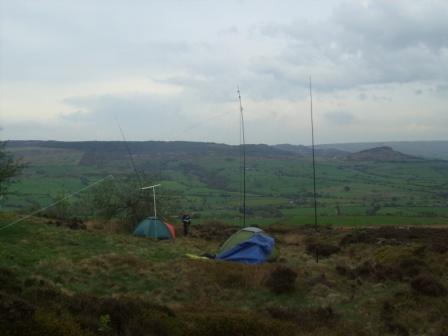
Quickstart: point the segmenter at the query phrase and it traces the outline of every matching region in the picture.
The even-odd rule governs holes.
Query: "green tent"
[[[246,241],[252,237],[257,234],[268,236],[262,229],[254,227],[247,227],[240,230],[231,236],[222,244],[217,253],[220,254],[231,249],[235,246]],[[274,247],[268,260],[273,260],[277,257],[278,253],[275,247]]]
[[[175,239],[175,234],[173,226],[171,224],[165,223],[159,219],[155,217],[148,217],[139,223],[133,233],[134,235],[138,236],[149,237],[157,239]]]

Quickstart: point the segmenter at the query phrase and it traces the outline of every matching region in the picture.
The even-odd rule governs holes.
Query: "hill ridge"
[[[318,148],[334,148],[352,153],[363,150],[382,146],[386,146],[390,147],[394,150],[399,151],[405,154],[429,159],[437,159],[448,160],[448,140],[432,140],[427,141],[389,141],[367,142],[337,143],[320,144],[315,146]]]
[[[353,153],[347,156],[346,159],[352,161],[415,161],[424,160],[424,159],[402,153],[398,151],[393,150],[390,146],[382,146],[360,151],[355,153]]]

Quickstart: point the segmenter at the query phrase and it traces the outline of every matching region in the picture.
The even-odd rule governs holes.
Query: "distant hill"
[[[126,143],[122,141],[84,141],[80,142],[42,141],[33,140],[27,141],[20,141],[10,140],[7,144],[9,150],[13,151],[16,156],[40,164],[61,162],[70,163],[78,163],[84,165],[96,164],[102,162],[121,160],[128,160],[128,147],[135,160],[149,161],[155,158],[173,160],[209,156],[239,157],[241,148],[240,146],[215,143],[178,141],[130,141]],[[441,142],[420,142],[408,143],[400,142],[394,143],[390,146],[373,143],[351,144],[317,145],[315,153],[317,157],[328,159],[371,160],[401,161],[416,160],[417,157],[439,159],[448,159],[448,141]],[[245,154],[249,157],[272,159],[283,159],[303,157],[310,157],[313,153],[309,146],[285,144],[280,144],[271,146],[263,144],[247,144]],[[365,151],[369,149],[375,149],[372,151]]]
[[[312,151],[311,147],[302,145],[280,144],[272,146],[278,149],[280,149],[284,151],[294,153],[300,156],[304,156],[304,157],[312,155]],[[346,157],[350,152],[337,149],[333,148],[316,148],[315,152],[316,156],[320,157],[337,159]]]
[[[348,155],[346,159],[353,161],[401,161],[399,162],[406,161],[417,161],[422,159],[399,152],[394,150],[391,147],[383,146],[382,147],[378,147],[370,149],[364,150]]]
[[[26,160],[40,163],[44,162],[64,159],[72,162],[76,159],[79,164],[86,165],[94,164],[102,162],[121,160],[128,160],[129,150],[136,161],[141,160],[147,161],[155,158],[172,159],[186,159],[201,156],[212,156],[214,155],[232,157],[239,157],[240,153],[240,146],[212,143],[190,142],[175,141],[171,142],[159,141],[130,141],[126,143],[121,141],[96,141],[74,142],[50,141],[16,141],[12,140],[7,143],[8,149],[14,153],[17,157],[21,157]],[[246,146],[246,155],[250,157],[273,158],[291,158],[295,157],[294,153],[286,151],[270,146],[262,144],[250,144]]]
[[[407,142],[403,141],[397,142],[377,142],[355,143],[325,144],[316,146],[317,148],[324,149],[332,148],[353,153],[359,151],[372,148],[386,146],[408,155],[432,159],[441,159],[448,160],[448,141],[411,141]]]

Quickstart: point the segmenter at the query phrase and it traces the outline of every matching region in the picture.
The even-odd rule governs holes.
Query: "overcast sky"
[[[239,143],[239,109],[236,90],[240,87],[245,116],[247,142],[310,144],[310,129],[308,80],[312,76],[317,143],[405,140],[447,140],[448,134],[448,0],[401,1],[397,0],[362,1],[312,0],[214,0],[165,1],[83,0],[0,0],[0,138],[5,139],[121,140],[118,122],[129,140],[185,140]]]

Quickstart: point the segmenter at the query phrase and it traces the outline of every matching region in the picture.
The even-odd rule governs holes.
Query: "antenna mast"
[[[312,141],[312,152],[313,174],[313,185],[314,207],[314,223],[315,229],[317,232],[318,227],[317,214],[317,204],[316,183],[316,177],[315,156],[315,151],[314,134],[314,130],[313,109],[312,88],[311,75],[309,78],[310,101],[310,111],[311,119]]]
[[[157,218],[156,201],[156,197],[155,188],[159,186],[161,186],[161,184],[156,184],[156,185],[139,188],[142,190],[150,189],[150,187],[153,191],[153,196],[154,212],[154,216],[155,220]]]
[[[238,86],[237,91],[238,97],[240,110],[241,122],[241,127],[242,141],[242,147],[243,165],[242,170],[243,168],[243,207],[242,205],[243,213],[243,225],[245,228],[246,224],[246,158],[245,137],[245,131],[244,122],[243,109],[242,105],[240,91]]]

